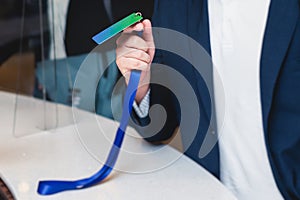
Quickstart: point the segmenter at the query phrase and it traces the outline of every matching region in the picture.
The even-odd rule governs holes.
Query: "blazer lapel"
[[[262,109],[264,130],[267,134],[268,120],[271,107],[275,84],[281,67],[283,62],[296,25],[297,20],[299,16],[299,7],[298,0],[272,0],[270,6],[266,29],[265,32],[261,58],[261,71],[260,75],[261,83],[261,93]]]
[[[209,34],[208,8],[207,0],[192,0],[188,1],[189,5],[189,16],[190,18],[188,22],[188,35],[198,42],[206,50],[209,55],[211,55],[210,39]],[[213,91],[212,68],[212,64],[211,60],[203,63],[210,66],[203,66],[208,67],[212,70],[205,70],[205,77],[206,75],[207,85],[199,78],[199,73],[195,68],[195,78],[197,81],[197,86],[200,96],[202,104],[208,119],[210,120],[213,97],[210,96],[208,92],[203,91],[207,91],[207,87],[211,92],[211,95],[213,95]]]

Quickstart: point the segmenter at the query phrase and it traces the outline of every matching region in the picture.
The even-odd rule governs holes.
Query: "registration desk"
[[[57,200],[75,200],[135,199],[206,199],[204,200],[215,199],[229,200],[234,198],[230,192],[215,178],[200,166],[168,145],[158,146],[151,145],[142,140],[132,128],[128,128],[122,150],[115,169],[107,180],[100,184],[83,190],[69,191],[49,196],[41,196],[36,193],[38,180],[56,179],[61,180],[74,180],[90,176],[100,169],[106,157],[117,128],[117,122],[83,111],[56,104],[55,109],[59,121],[55,129],[43,130],[37,126],[32,129],[30,134],[16,134],[23,125],[26,129],[31,124],[30,119],[40,114],[30,110],[26,103],[40,104],[42,101],[29,97],[17,97],[12,93],[0,92],[0,125],[1,129],[0,136],[0,175],[16,198],[22,200]],[[19,118],[14,120],[15,116],[14,112],[16,100],[19,101],[18,114]],[[17,126],[13,132],[12,126]]]

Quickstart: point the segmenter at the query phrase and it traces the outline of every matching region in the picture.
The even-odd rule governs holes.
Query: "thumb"
[[[146,19],[142,21],[143,27],[144,25],[143,36],[144,40],[148,42],[153,42],[152,28],[151,21],[147,19]]]
[[[142,22],[139,22],[123,30],[124,33],[132,33],[134,31],[138,31],[136,32],[143,31],[144,25],[143,26]]]

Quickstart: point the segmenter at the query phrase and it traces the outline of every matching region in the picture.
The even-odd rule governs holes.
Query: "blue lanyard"
[[[86,188],[96,184],[102,181],[109,175],[113,168],[117,160],[119,153],[124,137],[127,126],[131,115],[132,107],[136,94],[136,90],[137,90],[141,72],[137,70],[132,70],[131,73],[123,104],[123,110],[120,124],[118,129],[116,135],[113,145],[110,150],[109,154],[104,166],[95,174],[90,177],[79,180],[71,181],[40,181],[38,185],[38,193],[42,195],[49,195],[68,190],[73,190]],[[143,19],[141,13],[133,13],[111,26],[94,36],[93,39],[99,45],[106,41],[126,28],[130,26]]]
[[[131,74],[127,89],[125,95],[125,99],[124,99],[122,116],[120,124],[115,137],[113,145],[110,150],[109,154],[104,166],[95,174],[90,177],[79,180],[73,181],[40,181],[38,187],[38,193],[42,195],[49,195],[68,190],[73,190],[86,188],[96,184],[103,180],[109,175],[113,168],[117,160],[119,153],[124,137],[127,126],[131,115],[132,107],[135,97],[140,77],[140,71],[134,70],[131,73]]]

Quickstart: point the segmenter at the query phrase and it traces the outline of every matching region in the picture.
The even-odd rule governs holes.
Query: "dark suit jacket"
[[[300,199],[300,31],[299,0],[271,0],[271,3],[264,38],[260,66],[261,96],[263,123],[267,151],[271,166],[277,185],[285,199]],[[176,0],[159,0],[155,3],[153,20],[154,26],[167,28],[175,30],[190,36],[204,47],[209,54],[211,52],[210,47],[207,0],[190,0],[186,1]],[[190,83],[197,94],[200,105],[200,112],[201,118],[196,136],[191,145],[186,148],[185,154],[203,166],[218,178],[219,176],[219,150],[217,144],[207,156],[203,158],[198,158],[199,150],[209,126],[209,121],[212,111],[211,101],[209,97],[208,90],[201,76],[189,69],[189,64],[183,59],[169,52],[157,50],[156,55],[157,61],[170,66],[179,71],[190,80]],[[173,94],[165,88],[155,85],[151,85],[151,104],[160,104],[164,106],[168,114],[168,118],[162,130],[153,136],[149,136],[151,130],[144,129],[141,133],[148,141],[152,142],[164,140],[171,136],[175,128],[179,123],[180,112]],[[149,118],[139,119],[140,126],[149,123]],[[183,138],[190,132],[182,132]],[[153,114],[152,118],[159,117]]]

